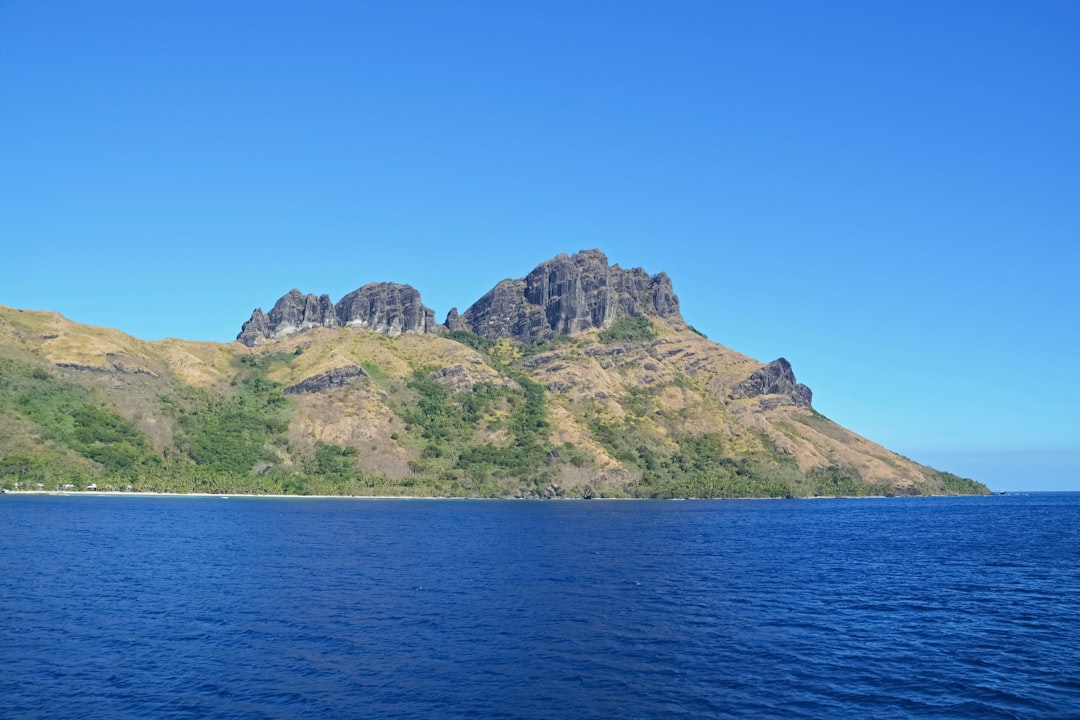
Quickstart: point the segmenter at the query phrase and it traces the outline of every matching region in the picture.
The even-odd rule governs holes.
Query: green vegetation
[[[0,358],[0,486],[8,489],[84,489],[92,483],[101,489],[186,493],[190,492],[270,494],[402,494],[401,484],[382,478],[370,478],[355,470],[356,449],[318,443],[309,457],[304,457],[302,449],[290,447],[286,438],[291,406],[280,385],[265,378],[266,370],[283,356],[241,357],[230,395],[222,396],[173,382],[168,392],[155,391],[151,396],[159,403],[161,418],[172,418],[175,430],[174,443],[158,447],[134,423],[111,410],[102,392],[65,380],[44,368]],[[282,459],[296,454],[301,462],[288,465]]]
[[[676,412],[665,427],[657,421],[656,398],[664,388],[631,386],[620,403],[627,413],[623,420],[617,420],[596,403],[583,403],[579,418],[588,428],[592,437],[614,458],[627,467],[638,469],[641,479],[629,485],[626,490],[631,496],[654,498],[696,497],[701,498],[787,497],[799,495],[805,479],[792,457],[778,453],[765,436],[760,436],[760,449],[752,452],[736,452],[716,433],[693,434],[682,431]],[[677,376],[671,383],[684,388],[688,382],[686,378]]]
[[[600,332],[598,337],[601,343],[608,344],[619,342],[646,342],[657,338],[656,331],[647,317],[640,315],[620,316],[610,327]]]
[[[719,436],[708,434],[699,436],[682,436],[674,439],[674,447],[667,452],[658,452],[646,445],[635,447],[636,465],[643,470],[642,480],[630,488],[633,494],[644,497],[663,498],[688,497],[715,498],[772,497],[791,497],[797,493],[798,470],[793,461],[783,456],[762,452],[747,456],[735,457],[725,451],[724,444]]]
[[[641,479],[626,489],[633,496],[657,498],[695,497],[710,498],[838,496],[862,496],[888,494],[879,486],[866,482],[855,467],[831,465],[802,472],[792,456],[778,451],[766,434],[757,434],[757,450],[734,451],[720,435],[708,433],[698,435],[679,433],[677,424],[664,431],[652,421],[654,400],[660,388],[629,387],[621,403],[627,414],[622,422],[615,421],[594,404],[583,411],[582,416],[592,435],[616,460],[641,472]],[[978,492],[979,484],[956,478],[946,487],[967,493]]]
[[[529,357],[555,350],[577,346],[579,342],[574,338],[567,335],[553,335],[541,342],[522,347],[522,357]]]
[[[399,406],[396,411],[405,422],[407,430],[419,429],[420,458],[410,465],[416,475],[435,479],[437,487],[453,494],[495,496],[516,493],[524,486],[535,490],[550,480],[545,396],[542,386],[522,376],[516,378],[519,387],[479,384],[470,392],[452,393],[431,377],[432,368],[424,368],[414,372],[406,386],[415,394],[412,400]],[[500,441],[475,439],[477,434],[500,437]]]
[[[959,494],[963,495],[976,494],[985,494],[989,491],[983,484],[971,479],[961,477],[948,472],[933,470],[929,474],[930,480],[936,480],[942,483],[945,492],[952,494]]]
[[[529,344],[525,344],[506,339],[498,340],[483,337],[470,331],[453,331],[446,334],[448,338],[465,345],[483,354],[490,360],[506,368],[507,363],[505,358],[506,352],[500,352],[500,345],[508,343],[513,345],[515,352],[509,354],[521,357],[529,357],[565,347],[578,345],[578,341],[573,337],[565,335],[553,335],[540,342]]]
[[[161,459],[145,435],[131,423],[109,409],[95,393],[77,385],[60,381],[43,369],[0,358],[0,410],[23,416],[43,443],[38,447],[0,457],[0,480],[6,483],[43,483],[56,480],[70,470],[73,477],[81,478],[86,472],[132,478],[161,464]],[[88,462],[77,462],[80,457]]]
[[[212,472],[239,474],[247,473],[261,463],[268,469],[281,462],[281,457],[277,450],[285,446],[290,413],[289,402],[281,386],[266,379],[266,368],[278,358],[271,356],[244,356],[241,360],[242,371],[233,382],[235,393],[230,397],[210,402],[195,412],[179,413],[176,418],[181,435],[179,446],[197,465]]]
[[[388,338],[352,337],[347,350],[366,373],[362,383],[320,395],[285,395],[284,385],[270,378],[304,378],[343,350],[341,345],[316,343],[282,352],[205,351],[206,365],[187,366],[193,385],[149,352],[154,372],[114,372],[110,367],[63,369],[30,350],[0,348],[0,440],[0,486],[11,489],[102,489],[171,492],[524,497],[609,495],[660,498],[691,497],[723,498],[886,494],[887,487],[867,482],[854,467],[839,464],[801,472],[793,456],[779,451],[768,438],[734,422],[702,378],[683,374],[675,364],[654,375],[669,379],[637,386],[630,370],[658,360],[650,347],[626,348],[616,369],[605,371],[594,362],[572,365],[587,356],[588,336],[558,336],[530,345],[457,332],[425,341],[419,353]],[[971,480],[928,469],[902,492],[983,493],[987,488]],[[658,336],[649,318],[628,315],[598,334],[601,343],[644,343]],[[475,350],[483,358],[480,377],[495,378],[459,392],[438,373],[444,365],[480,361],[446,338]],[[817,414],[773,421],[773,427],[799,430],[794,422],[842,442],[847,432]],[[367,438],[350,445],[316,441],[326,436]],[[340,421],[351,413],[355,418],[323,435],[319,423]],[[559,362],[529,362],[538,353],[558,353]],[[553,396],[537,379],[553,387],[572,387],[573,392]],[[570,414],[574,422],[553,429],[554,415]],[[620,465],[613,468],[595,450],[597,444]],[[374,431],[359,424],[378,417]],[[403,378],[402,366],[414,368]]]
[[[473,332],[466,330],[460,330],[447,333],[446,337],[460,343],[472,348],[486,355],[490,355],[496,344],[495,340],[481,336]]]
[[[812,469],[807,474],[809,494],[816,496],[850,497],[857,496],[877,495],[881,494],[881,490],[864,482],[857,468],[846,466],[831,465]]]
[[[333,444],[318,442],[316,446],[314,457],[314,465],[311,469],[311,474],[321,477],[338,480],[346,480],[355,475],[355,458],[358,453],[357,449],[352,447],[343,447]]]

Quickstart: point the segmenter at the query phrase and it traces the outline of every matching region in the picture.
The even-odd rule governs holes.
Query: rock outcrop
[[[257,308],[236,338],[250,348],[270,339],[286,337],[318,327],[356,327],[391,336],[404,334],[464,330],[489,338],[509,338],[526,343],[536,343],[554,335],[566,335],[610,326],[618,317],[644,315],[682,322],[678,301],[666,272],[650,276],[641,267],[628,270],[610,264],[604,252],[594,249],[570,255],[563,254],[543,263],[522,279],[502,281],[462,314],[452,308],[443,326],[435,323],[433,311],[422,304],[419,292],[410,286],[389,282],[369,283],[333,303],[327,295],[306,295],[295,289],[279,299],[268,314]]]
[[[800,407],[810,407],[812,399],[812,390],[805,385],[797,383],[790,363],[784,358],[778,358],[755,371],[745,380],[735,386],[729,396],[731,400],[747,399],[762,396],[781,396],[772,400],[774,405],[778,399],[780,404],[790,404]]]
[[[261,308],[257,308],[252,314],[251,318],[243,324],[241,330],[236,339],[249,347],[254,347],[264,340],[275,337],[271,329],[268,317]]]
[[[443,368],[430,374],[430,377],[435,381],[451,392],[463,392],[472,391],[475,386],[462,364],[458,364],[453,366]]]
[[[453,307],[449,312],[444,323],[445,326],[451,331],[467,331],[470,329],[467,324],[458,312],[457,308]]]
[[[447,319],[447,326],[453,329],[468,329],[488,338],[510,338],[527,343],[539,342],[553,335],[567,335],[592,329],[609,327],[618,317],[630,315],[644,315],[681,320],[678,300],[666,273],[650,276],[641,268],[625,270],[616,265],[609,265],[607,257],[600,250],[586,250],[571,256],[563,254],[538,266],[523,279],[510,279],[502,281],[459,316],[454,310]]]
[[[349,386],[367,375],[358,365],[346,365],[309,377],[294,385],[285,388],[284,392],[288,394],[296,394],[324,392],[335,388]]]
[[[337,325],[333,304],[327,294],[317,297],[311,294],[305,295],[297,289],[293,289],[277,301],[269,314],[264,315],[260,309],[256,310],[249,321],[244,325],[238,339],[250,346],[254,346],[262,339],[284,337],[316,327],[332,327]]]
[[[437,331],[439,327],[434,320],[434,311],[422,304],[419,292],[410,286],[393,283],[370,283],[345,296],[335,305],[327,295],[305,295],[295,288],[278,300],[268,314],[257,308],[243,327],[236,339],[251,348],[266,340],[286,337],[318,327],[357,327],[392,336],[408,333],[424,333]]]
[[[422,334],[435,331],[438,326],[434,318],[434,311],[422,304],[420,293],[409,285],[384,282],[368,284],[342,298],[336,305],[336,315],[339,325],[347,327],[358,327],[382,334],[396,336],[406,333]]]

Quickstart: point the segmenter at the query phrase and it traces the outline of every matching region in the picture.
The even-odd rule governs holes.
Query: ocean
[[[979,497],[737,501],[509,501],[3,495],[0,501],[0,718],[1080,718],[1080,493]]]

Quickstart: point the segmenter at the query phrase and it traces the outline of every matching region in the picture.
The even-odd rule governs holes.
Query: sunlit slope
[[[352,328],[320,328],[250,348],[239,343],[145,342],[111,329],[83,326],[54,313],[0,308],[0,484],[23,487],[69,485],[182,491],[330,493],[534,497],[567,496],[723,497],[986,492],[982,486],[916,464],[829,421],[789,393],[746,394],[747,380],[764,365],[707,339],[680,323],[651,318],[629,335],[591,330],[533,345],[483,339],[467,332],[389,336]]]

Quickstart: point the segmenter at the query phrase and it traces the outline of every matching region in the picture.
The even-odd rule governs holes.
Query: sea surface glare
[[[39,496],[0,495],[0,718],[1074,718],[1080,717],[1080,494],[948,498],[791,501],[612,501],[574,502]]]

